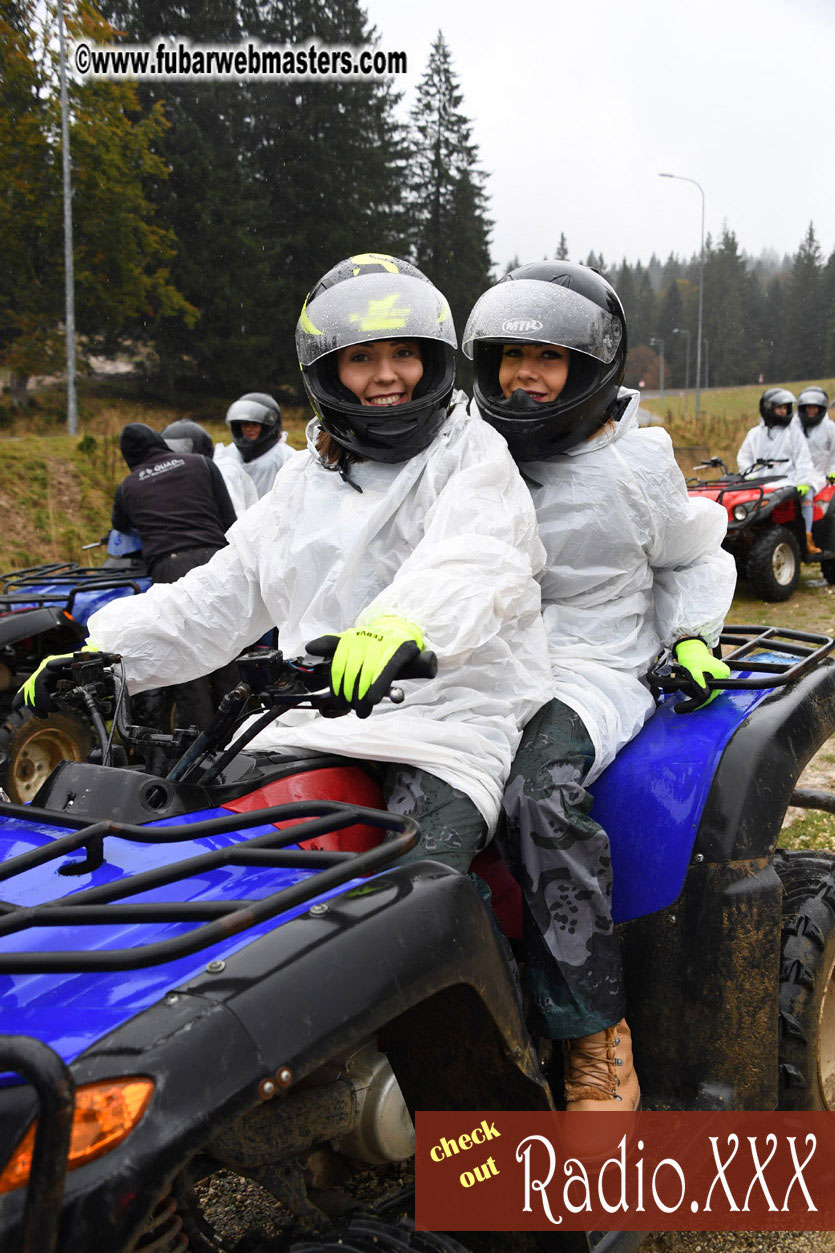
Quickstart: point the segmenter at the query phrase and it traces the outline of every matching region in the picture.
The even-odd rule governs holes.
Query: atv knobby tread
[[[833,976],[835,969],[835,876],[819,878],[818,867],[808,867],[806,899],[800,899],[801,885],[799,875],[795,880],[793,894],[795,898],[793,916],[785,916],[780,982],[779,1017],[779,1087],[781,1108],[794,1110],[835,1109],[835,1075],[822,1076],[827,1086],[824,1092],[819,1065],[821,1050],[820,1031],[835,1031],[832,1013],[821,1014],[824,999],[835,995]],[[827,1045],[823,1053],[831,1055],[831,1046]]]

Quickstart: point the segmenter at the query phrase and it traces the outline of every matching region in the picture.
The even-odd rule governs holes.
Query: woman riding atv
[[[530,496],[501,437],[467,409],[465,396],[453,392],[455,335],[447,300],[413,265],[385,255],[368,254],[341,261],[316,284],[305,302],[296,333],[299,362],[315,415],[308,428],[308,452],[292,457],[280,472],[277,488],[244,513],[227,533],[227,547],[173,585],[156,586],[126,607],[94,614],[89,625],[91,646],[122,655],[131,693],[213,672],[277,625],[285,656],[298,656],[320,635],[339,634],[332,665],[332,687],[354,712],[334,721],[299,712],[288,713],[251,743],[252,750],[307,749],[385,763],[384,796],[390,810],[417,818],[424,836],[413,856],[431,856],[465,872],[497,822],[504,783],[524,725],[550,695],[550,676],[536,577],[544,558]],[[439,656],[438,676],[414,686],[404,707],[380,702],[401,668],[425,647]],[[51,672],[43,667],[26,686],[28,704],[48,708]]]
[[[721,547],[726,527],[726,512],[712,501],[690,499],[665,430],[637,427],[638,394],[621,389],[627,350],[625,317],[616,292],[594,269],[565,262],[544,262],[516,268],[477,301],[464,332],[463,349],[475,364],[474,396],[482,416],[503,435],[529,486],[548,560],[539,576],[556,698],[543,707],[526,728],[504,799],[510,860],[522,882],[527,979],[543,1037],[567,1042],[565,1072],[568,1110],[633,1110],[641,1093],[633,1068],[619,950],[611,915],[612,876],[608,837],[588,815],[590,799],[584,789],[639,730],[655,707],[644,677],[660,648],[669,647],[700,695],[707,675],[727,678],[728,668],[712,655],[735,585],[734,561]]]
[[[794,418],[795,397],[792,392],[782,388],[768,388],[762,395],[759,402],[760,422],[747,433],[737,455],[739,472],[744,474],[758,463],[771,460],[776,463],[776,471],[785,483],[795,485],[801,496],[801,509],[807,537],[808,550],[812,555],[822,552],[812,538],[813,499],[824,483],[826,476],[817,472],[800,422]]]

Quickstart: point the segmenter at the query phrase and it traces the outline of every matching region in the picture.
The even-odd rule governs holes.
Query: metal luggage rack
[[[10,577],[0,576],[4,581],[0,596],[0,613],[9,612],[16,608],[61,605],[71,614],[77,596],[84,593],[123,588],[130,588],[135,595],[141,594],[142,590],[137,580],[140,576],[114,575],[112,571],[99,568],[84,569],[80,567],[71,572],[64,570],[56,574],[45,574],[44,580],[58,585],[53,591],[9,590],[13,588],[24,589],[37,579],[26,578],[21,574]]]
[[[240,831],[254,826],[299,820],[292,828],[251,837],[231,845],[31,907],[0,901],[0,938],[35,927],[62,926],[71,928],[136,923],[199,923],[187,933],[172,939],[111,950],[21,951],[0,953],[0,974],[112,971],[144,968],[186,956],[233,936],[355,878],[374,873],[417,845],[420,827],[412,818],[339,802],[315,801],[292,803],[178,826],[152,827],[102,821],[59,836],[47,846],[13,857],[0,866],[0,883],[83,848],[87,854],[86,863],[74,860],[59,869],[72,874],[95,869],[104,863],[104,839],[115,838],[152,845],[169,844]],[[229,865],[315,871],[307,878],[260,899],[125,903],[122,899]],[[362,853],[297,849],[286,847],[360,823],[396,833],[380,845]],[[69,826],[65,817],[27,806],[0,805],[0,816],[26,817],[38,825]]]
[[[711,678],[708,682],[710,690],[761,690],[782,687],[796,681],[823,661],[835,649],[835,639],[826,635],[783,628],[757,625],[725,626],[718,643],[722,649],[722,660],[734,671],[745,671],[745,677]],[[647,675],[647,681],[654,694],[681,691],[681,685],[674,672],[681,669],[674,661],[670,650],[665,650],[654,661]],[[768,660],[757,660],[757,653],[769,654]]]

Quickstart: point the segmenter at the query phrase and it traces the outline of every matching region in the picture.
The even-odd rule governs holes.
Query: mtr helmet
[[[829,405],[828,396],[825,390],[818,386],[811,386],[806,388],[798,395],[797,410],[805,432],[819,425],[825,416]],[[817,410],[812,414],[810,410]]]
[[[463,338],[463,352],[475,362],[474,395],[483,418],[503,435],[515,460],[523,462],[551,457],[581,443],[605,424],[612,413],[624,373],[627,349],[626,323],[622,305],[612,286],[594,269],[563,261],[535,263],[516,268],[480,297],[470,314]],[[550,402],[535,401],[520,389],[505,399],[498,381],[503,344],[557,344],[570,350],[568,377],[560,395]]]
[[[787,427],[791,424],[796,399],[793,393],[787,389],[781,388],[768,388],[762,395],[759,402],[759,414],[767,427]],[[774,410],[782,406],[786,406],[786,415],[776,415]]]
[[[282,431],[281,415],[278,403],[271,395],[263,393],[247,393],[231,404],[225,416],[225,422],[230,427],[233,441],[245,463],[251,462],[276,444]],[[243,423],[259,423],[263,429],[255,440],[245,439],[242,429]]]
[[[214,446],[210,435],[202,426],[193,420],[185,419],[179,419],[166,426],[161,433],[163,438],[170,449],[175,452],[198,454],[213,460],[214,452]]]
[[[296,329],[296,346],[305,389],[322,427],[342,448],[371,461],[398,463],[407,460],[430,445],[445,419],[455,380],[454,352],[457,341],[449,305],[442,293],[411,263],[383,254],[369,253],[346,258],[326,273],[307,296]],[[337,354],[340,349],[362,343],[401,339],[418,341],[424,370],[410,400],[384,411],[364,404],[339,381]]]

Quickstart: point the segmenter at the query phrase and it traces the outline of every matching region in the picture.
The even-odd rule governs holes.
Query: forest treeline
[[[449,47],[437,34],[409,116],[403,120],[396,80],[235,82],[70,82],[76,323],[81,354],[133,352],[163,396],[185,387],[227,395],[243,390],[288,390],[298,386],[292,331],[307,289],[324,270],[344,255],[373,248],[412,258],[448,295],[459,330],[474,300],[491,280],[490,221],[485,179]],[[0,11],[0,366],[10,373],[13,396],[22,402],[28,376],[60,370],[63,357],[64,290],[61,126],[54,1],[3,0]],[[704,357],[711,385],[835,373],[835,253],[825,262],[811,225],[796,254],[777,267],[744,256],[731,229],[707,243],[704,276]],[[236,44],[248,38],[272,45],[379,43],[358,0],[63,0],[70,41],[147,43],[163,35],[205,44]],[[698,258],[611,265],[593,253],[582,260],[605,271],[623,297],[630,324],[630,381],[655,385],[663,339],[667,386],[684,386],[688,341],[691,386],[694,380]],[[555,255],[569,255],[564,235]]]

